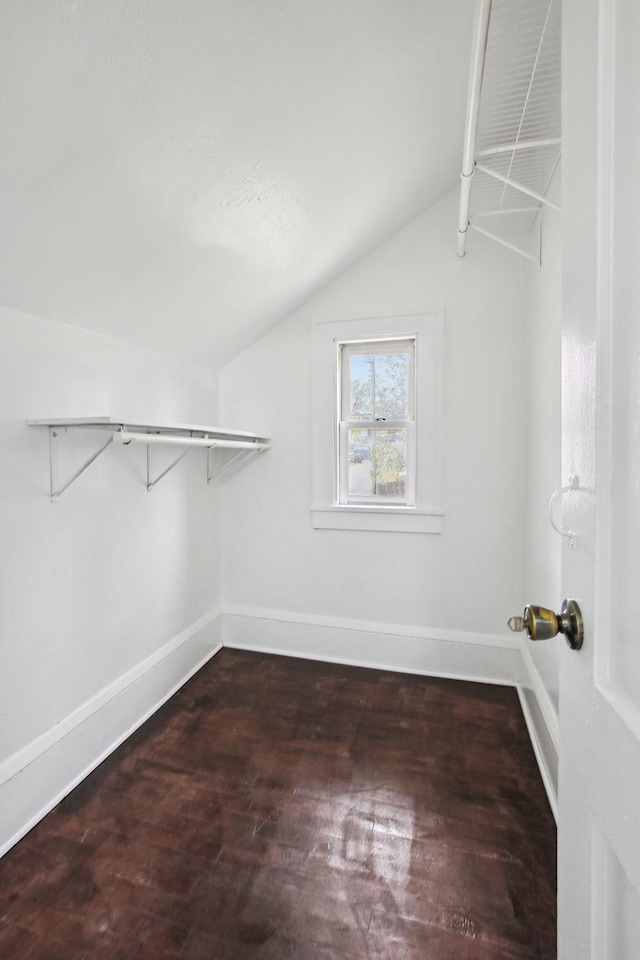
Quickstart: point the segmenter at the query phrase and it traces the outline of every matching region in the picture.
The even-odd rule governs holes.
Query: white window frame
[[[337,475],[338,505],[414,506],[416,494],[415,475],[415,373],[416,337],[389,338],[385,337],[363,340],[336,341],[337,381],[339,385],[336,426],[337,432]],[[412,344],[406,355],[410,356],[408,389],[409,399],[408,418],[396,421],[386,421],[368,420],[352,421],[345,419],[345,399],[350,394],[350,366],[345,361],[345,356],[360,355],[364,352],[370,355],[384,355],[397,344]],[[368,431],[402,429],[406,431],[406,492],[404,501],[399,503],[376,495],[370,497],[350,495],[348,489],[349,474],[348,461],[348,438],[350,428]]]
[[[313,365],[313,498],[311,510],[313,526],[318,529],[367,530],[438,534],[442,531],[440,444],[442,373],[443,319],[442,310],[422,314],[340,321],[321,321],[316,324]],[[338,344],[355,341],[398,340],[415,338],[415,362],[414,412],[415,486],[413,504],[397,505],[388,502],[342,503],[338,485],[339,431],[336,426],[340,408],[341,388],[336,360]]]

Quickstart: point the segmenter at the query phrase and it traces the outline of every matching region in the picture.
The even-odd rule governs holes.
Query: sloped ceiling
[[[5,0],[0,5],[0,300],[1,304],[218,366],[456,185],[462,146],[473,2],[467,0]]]

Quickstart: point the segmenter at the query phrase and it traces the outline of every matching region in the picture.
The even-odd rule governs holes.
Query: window
[[[313,426],[314,478],[313,526],[317,528],[439,533],[441,529],[439,445],[442,333],[442,313],[432,313],[415,316],[376,318],[365,320],[319,322],[316,326],[314,365]]]
[[[415,337],[394,340],[385,339],[337,343],[337,379],[340,386],[337,427],[338,463],[337,487],[339,504],[389,504],[414,506],[415,502],[415,420],[414,416],[415,352]]]

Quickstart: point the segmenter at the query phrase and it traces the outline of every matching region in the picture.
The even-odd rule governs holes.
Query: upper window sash
[[[353,417],[352,388],[352,361],[359,357],[363,358],[374,358],[394,355],[407,357],[407,386],[406,407],[404,411],[397,411],[394,420],[413,420],[415,407],[415,366],[416,340],[415,336],[397,338],[377,338],[338,342],[339,392],[338,408],[340,421],[365,420],[392,420],[390,417],[375,417],[375,396],[372,400],[371,408],[367,411],[370,416]],[[388,411],[380,410],[380,414]],[[401,412],[405,416],[397,416]]]

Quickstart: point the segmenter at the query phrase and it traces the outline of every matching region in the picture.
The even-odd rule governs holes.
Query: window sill
[[[410,507],[376,506],[331,505],[311,507],[313,527],[317,529],[329,529],[438,534],[442,532],[442,513],[434,509],[423,510]]]

